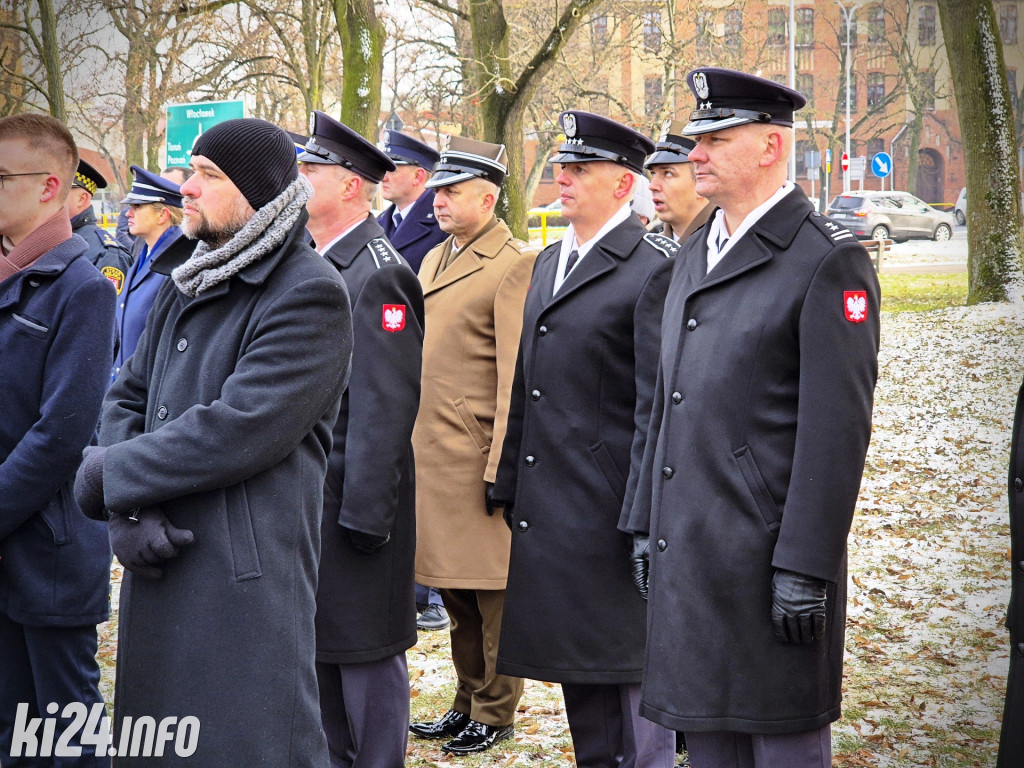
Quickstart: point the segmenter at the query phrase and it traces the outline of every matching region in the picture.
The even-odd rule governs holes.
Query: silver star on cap
[[[567,136],[570,137],[574,137],[576,133],[577,129],[576,119],[574,114],[570,112],[565,114],[563,117],[563,127]]]
[[[704,102],[700,102],[699,109],[703,110],[707,110],[711,109],[712,105],[712,102],[708,101]]]
[[[707,99],[709,96],[709,88],[706,74],[702,72],[696,72],[693,77],[693,85],[697,96],[701,99]]]

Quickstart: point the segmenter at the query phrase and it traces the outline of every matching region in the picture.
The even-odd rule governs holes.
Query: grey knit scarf
[[[199,242],[191,256],[171,273],[172,279],[180,291],[191,298],[228,279],[269,253],[282,243],[290,233],[304,206],[312,195],[312,187],[304,175],[299,175],[282,193],[258,210],[248,222],[224,245],[215,249],[204,241]]]

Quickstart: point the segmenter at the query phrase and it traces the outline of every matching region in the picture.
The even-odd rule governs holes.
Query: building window
[[[1015,45],[1017,41],[1017,8],[1016,4],[1005,3],[1000,6],[999,23],[999,29],[1001,38],[1004,45]]]
[[[743,12],[737,9],[730,9],[725,12],[724,29],[724,41],[726,46],[734,49],[738,49],[741,43],[741,39]]]
[[[866,143],[866,152],[868,159],[879,153],[884,151],[884,139],[880,138],[871,138]]]
[[[807,178],[807,153],[818,150],[813,141],[808,139],[801,139],[796,142],[795,151],[795,167],[797,178]]]
[[[839,40],[840,44],[845,46],[847,41],[847,25],[848,17],[847,13],[840,11],[840,21]],[[855,14],[849,28],[849,45],[856,48],[858,35],[858,26]]]
[[[812,46],[814,43],[814,12],[813,8],[797,8],[795,12],[796,29],[795,44],[798,46]]]
[[[554,182],[554,163],[545,162],[542,168],[541,179],[542,182]]]
[[[783,73],[777,73],[772,75],[770,79],[774,82],[779,84],[788,86],[789,81],[787,75]]]
[[[663,105],[662,78],[655,76],[649,76],[645,78],[644,88],[645,102],[645,117],[652,118],[656,117]]]
[[[707,51],[710,49],[713,35],[713,17],[710,11],[703,10],[697,12],[695,18],[695,36],[697,48],[702,51]]]
[[[768,46],[783,47],[786,45],[786,11],[784,8],[775,7],[768,9],[768,34],[766,42]]]
[[[592,24],[594,43],[598,46],[605,46],[608,41],[608,15],[600,16],[594,18]]]
[[[662,42],[661,15],[660,11],[645,11],[643,14],[643,34],[644,46],[647,50],[655,52],[660,50]]]
[[[867,107],[872,108],[879,104],[884,98],[885,94],[884,73],[878,72],[868,73],[867,82]]]
[[[801,73],[796,74],[796,89],[806,97],[808,102],[813,102],[813,96],[814,80],[813,75]]]
[[[868,9],[868,44],[881,44],[885,42],[885,11],[883,5],[877,5]]]
[[[856,110],[858,102],[857,83],[857,75],[851,69],[850,76],[849,102],[852,111]],[[844,75],[842,88],[839,96],[842,108],[845,110],[846,98],[845,77]]]
[[[926,5],[920,7],[918,11],[918,44],[924,46],[931,46],[935,44],[936,38],[936,6]]]
[[[921,71],[918,78],[920,91],[922,95],[920,107],[926,110],[935,110],[935,71]]]

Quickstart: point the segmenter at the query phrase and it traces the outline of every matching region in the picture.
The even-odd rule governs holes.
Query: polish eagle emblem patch
[[[846,319],[850,322],[857,323],[864,322],[867,317],[867,296],[866,291],[846,291],[844,294],[844,309]]]
[[[393,332],[399,332],[405,328],[406,312],[406,306],[395,304],[384,304],[382,312],[382,326],[386,331]]]

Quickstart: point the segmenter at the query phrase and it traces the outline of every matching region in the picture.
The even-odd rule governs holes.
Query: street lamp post
[[[836,4],[840,7],[846,28],[845,80],[846,95],[845,112],[845,123],[846,127],[845,142],[845,154],[850,158],[851,144],[851,118],[850,114],[851,92],[850,84],[851,68],[850,33],[853,19],[860,2],[853,2],[848,11],[841,1],[836,0]],[[844,183],[844,192],[850,192],[850,185],[849,170],[843,173]]]

